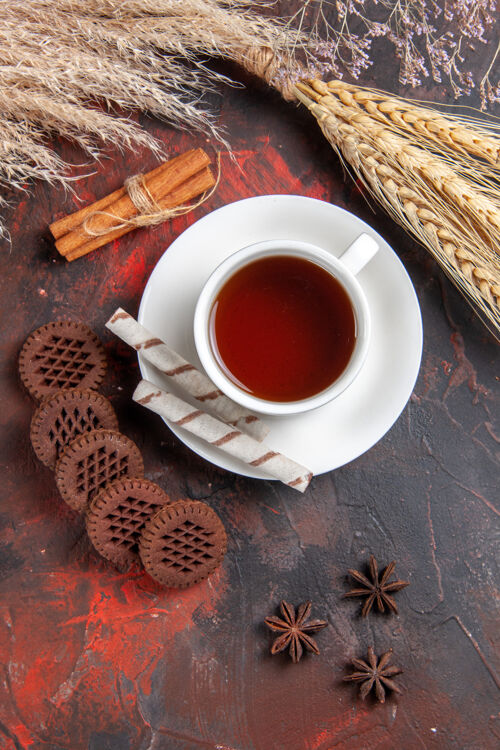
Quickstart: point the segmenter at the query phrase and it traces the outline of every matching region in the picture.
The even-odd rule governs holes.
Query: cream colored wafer
[[[236,429],[189,404],[146,380],[141,380],[133,395],[133,400],[173,423],[236,458],[253,467],[261,467],[273,477],[301,492],[305,491],[313,475],[308,469]]]
[[[213,384],[211,380],[180,355],[171,349],[160,339],[156,337],[122,309],[118,308],[105,326],[126,343],[136,350],[162,373],[172,378],[188,393],[203,404],[204,409],[230,425],[250,435],[258,441],[263,440],[269,431],[267,425],[251,412],[228,398]]]

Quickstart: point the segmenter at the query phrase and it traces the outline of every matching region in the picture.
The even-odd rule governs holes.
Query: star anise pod
[[[319,655],[318,645],[310,635],[327,626],[328,622],[320,620],[308,620],[311,609],[311,601],[299,605],[296,613],[294,607],[285,601],[281,601],[280,609],[284,619],[275,616],[265,617],[265,624],[272,630],[280,633],[271,646],[271,655],[284,651],[288,647],[293,662],[297,663],[303,655],[303,646],[309,651]]]
[[[393,613],[398,614],[397,606],[393,598],[389,593],[398,591],[409,585],[409,582],[400,580],[392,581],[388,580],[393,572],[396,564],[395,560],[389,563],[379,578],[378,565],[374,556],[370,554],[369,568],[370,570],[371,582],[367,577],[357,570],[349,569],[349,573],[358,583],[362,584],[363,588],[355,588],[345,594],[344,597],[350,597],[367,596],[367,599],[362,609],[361,613],[363,617],[368,615],[375,601],[380,612],[385,612],[384,603]]]
[[[353,666],[358,670],[343,678],[346,681],[358,681],[362,683],[360,687],[360,695],[363,701],[374,686],[377,699],[383,704],[385,701],[385,688],[389,689],[396,693],[401,694],[401,690],[399,688],[391,678],[403,672],[399,667],[388,665],[392,654],[392,649],[386,652],[378,659],[371,645],[368,649],[368,662],[355,658],[352,661]]]

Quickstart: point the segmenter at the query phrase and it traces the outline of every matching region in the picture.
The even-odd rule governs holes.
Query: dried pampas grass
[[[205,67],[200,55],[212,55],[244,62],[247,49],[271,44],[277,56],[282,55],[298,44],[307,51],[310,43],[298,31],[288,28],[282,23],[252,13],[247,2],[236,0],[88,0],[83,3],[69,0],[10,0],[0,4],[0,183],[4,188],[23,188],[27,179],[37,177],[69,186],[68,167],[47,145],[46,135],[55,134],[73,138],[92,159],[98,156],[100,143],[110,142],[122,147],[145,145],[156,151],[161,150],[158,142],[129,119],[115,114],[116,108],[146,111],[177,126],[200,129],[221,140],[210,113],[201,103],[201,98],[217,80],[229,80]],[[105,110],[95,107],[96,101],[106,106]]]

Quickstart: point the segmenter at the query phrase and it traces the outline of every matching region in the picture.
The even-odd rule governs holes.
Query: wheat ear
[[[318,92],[325,85],[314,81],[314,88],[304,83],[296,84],[295,95],[313,113],[326,137],[341,157],[389,213],[427,247],[456,284],[477,307],[497,336],[500,332],[500,265],[496,248],[499,236],[500,212],[498,205],[488,190],[481,192],[471,181],[461,177],[450,167],[448,162],[388,129],[379,121],[336,99],[328,89],[326,95]]]
[[[494,181],[484,183],[480,185],[463,176],[456,163],[442,158],[416,135],[411,131],[401,134],[374,118],[369,114],[342,102],[340,98],[331,94],[326,84],[320,81],[313,81],[310,90],[311,94],[317,102],[333,116],[355,127],[363,141],[371,144],[385,156],[385,161],[392,164],[406,173],[409,184],[418,184],[429,193],[429,201],[440,201],[441,212],[448,212],[452,221],[459,210],[462,224],[465,219],[470,221],[470,230],[485,234],[486,241],[494,250],[500,243],[500,206]],[[493,227],[494,236],[490,235]]]
[[[320,93],[330,92],[338,97],[342,103],[366,112],[375,119],[389,126],[401,134],[413,133],[422,144],[427,143],[430,147],[445,156],[452,155],[454,161],[463,154],[470,165],[469,156],[483,159],[496,170],[500,170],[500,142],[482,122],[476,118],[459,115],[449,117],[436,109],[397,97],[389,97],[382,92],[367,88],[356,86],[337,79],[322,85]],[[498,127],[494,120],[490,120],[490,127]],[[317,90],[317,82],[312,81],[312,87]]]

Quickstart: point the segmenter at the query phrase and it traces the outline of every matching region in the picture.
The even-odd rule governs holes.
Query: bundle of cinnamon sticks
[[[70,261],[77,259],[115,239],[120,237],[140,225],[154,224],[169,217],[168,212],[184,204],[215,186],[215,179],[209,167],[210,158],[201,148],[190,150],[166,162],[140,177],[146,203],[154,207],[150,222],[147,215],[143,223],[136,220],[143,212],[138,204],[132,200],[131,194],[126,185],[90,205],[52,223],[49,228],[56,241],[55,245],[60,254]],[[163,218],[160,212],[166,212]]]

